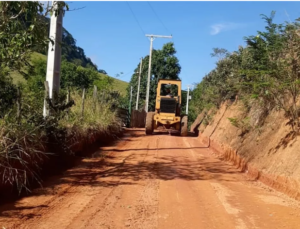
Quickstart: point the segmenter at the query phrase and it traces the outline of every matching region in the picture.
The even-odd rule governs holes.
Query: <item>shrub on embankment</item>
[[[270,17],[263,15],[263,18],[266,22],[265,31],[258,31],[257,35],[245,37],[246,47],[240,46],[238,50],[231,53],[224,49],[215,48],[212,56],[219,58],[215,68],[208,74],[203,79],[195,88],[190,105],[190,120],[195,120],[197,116],[205,109],[209,110],[214,106],[217,110],[223,102],[229,99],[233,100],[237,97],[241,100],[248,111],[254,106],[261,119],[255,124],[258,127],[263,124],[265,118],[270,111],[274,109],[283,110],[285,115],[289,120],[289,124],[294,132],[299,132],[299,120],[300,108],[299,104],[300,88],[300,28],[299,19],[294,22],[288,23],[276,24],[272,21],[276,13],[272,12]],[[231,122],[237,124],[236,119]]]

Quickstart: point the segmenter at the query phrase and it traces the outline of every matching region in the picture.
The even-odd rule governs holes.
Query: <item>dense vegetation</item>
[[[37,30],[34,34],[35,36],[28,36],[29,39],[39,39],[43,37],[49,37],[50,25],[50,19],[48,13],[51,11],[49,6],[39,5],[38,4],[32,5],[26,5],[27,9],[28,11],[31,6],[31,10],[24,14],[20,15],[16,18],[18,23],[16,28],[27,29],[27,32],[31,30]],[[80,47],[76,45],[76,41],[70,33],[63,27],[62,44],[62,59],[75,64],[79,66],[92,68],[98,70],[96,65],[92,62],[90,58],[86,57],[84,50]],[[34,43],[34,46],[31,47],[31,51],[34,51],[46,55],[48,51],[48,46],[44,39],[44,43]],[[8,13],[13,12],[19,8],[18,3],[12,4],[6,4],[2,4],[3,9],[8,11]],[[35,22],[31,21],[31,13],[37,9],[40,13],[34,18]],[[61,2],[62,6],[68,7],[66,4],[62,3]],[[35,37],[39,34],[40,37]]]
[[[181,69],[178,58],[175,55],[176,51],[172,42],[164,44],[161,50],[152,50],[151,73],[152,76],[150,80],[149,103],[149,111],[155,111],[155,101],[156,95],[157,83],[159,79],[169,79],[180,80],[179,76]],[[145,105],[146,94],[148,74],[149,59],[149,55],[143,57],[141,76],[140,89],[139,101],[138,108],[143,109]],[[140,68],[140,62],[136,67],[127,88],[127,100],[129,100],[131,86],[133,87],[132,98],[132,108],[134,108],[135,110],[136,102],[139,72]],[[186,94],[187,93],[183,92],[182,105],[182,110],[185,111],[186,98]]]
[[[299,107],[300,83],[300,37],[298,20],[291,23],[274,24],[273,19],[276,12],[272,12],[270,16],[262,15],[263,20],[266,22],[265,31],[258,31],[257,35],[245,37],[246,47],[241,47],[236,51],[230,54],[226,49],[215,48],[211,56],[219,58],[215,68],[202,79],[193,92],[193,97],[191,103],[190,119],[195,120],[196,116],[204,110],[208,110],[213,107],[218,108],[225,100],[238,98],[243,101],[245,108],[249,111],[253,106],[257,107],[256,111],[259,112],[261,118],[255,125],[261,125],[269,112],[273,109],[279,109],[283,110],[286,116],[290,121],[291,128],[295,131],[299,129],[299,117],[300,111]],[[236,125],[244,120],[235,120],[233,117],[232,123]]]
[[[49,16],[49,13],[62,13],[69,8],[64,2],[58,2],[58,9],[54,10],[51,6],[45,6],[43,2],[34,1],[30,2],[0,2],[0,170],[2,182],[16,187],[20,190],[27,189],[31,179],[39,180],[39,172],[48,155],[58,153],[72,153],[70,145],[77,141],[75,137],[81,141],[95,133],[109,132],[112,128],[118,130],[120,126],[120,122],[116,117],[114,108],[118,106],[118,94],[112,92],[113,83],[110,77],[98,73],[96,68],[89,66],[89,61],[84,61],[85,56],[83,50],[79,56],[70,56],[72,49],[67,51],[61,66],[61,88],[58,98],[52,100],[45,92],[46,58],[33,58],[34,51],[47,49],[49,41],[54,42],[49,38],[46,29],[48,25],[43,18]],[[17,84],[13,82],[12,74],[16,72],[25,78]],[[44,100],[50,111],[50,115],[44,119],[43,112]],[[74,50],[79,49],[72,40]],[[98,94],[94,89],[94,84],[98,90]],[[84,103],[82,97],[86,98]]]

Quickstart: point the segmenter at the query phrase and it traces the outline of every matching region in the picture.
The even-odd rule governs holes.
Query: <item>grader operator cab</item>
[[[155,112],[148,112],[146,118],[146,134],[150,135],[157,129],[161,127],[167,130],[175,130],[181,134],[181,136],[186,136],[188,133],[188,129],[187,124],[188,120],[186,115],[181,115],[181,99],[182,101],[181,92],[181,80],[159,80],[157,88],[157,94],[156,99]]]

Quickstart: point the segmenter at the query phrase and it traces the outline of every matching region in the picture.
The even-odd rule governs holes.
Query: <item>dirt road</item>
[[[80,165],[67,171],[63,176],[50,178],[44,189],[35,190],[32,196],[24,198],[16,202],[0,206],[0,228],[48,228],[65,228],[99,228],[103,229],[134,228],[152,229],[156,228],[167,229],[185,228],[189,229],[232,228],[244,229],[249,228],[300,228],[300,210],[298,202],[292,200],[267,188],[256,182],[247,180],[246,176],[242,174],[232,166],[215,158],[210,154],[209,149],[202,145],[197,138],[162,135],[144,136],[144,130],[129,130],[123,139],[113,146],[109,147],[104,147],[91,158],[83,160]]]

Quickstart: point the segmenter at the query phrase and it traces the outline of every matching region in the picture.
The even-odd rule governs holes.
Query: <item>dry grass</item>
[[[75,129],[84,135],[89,134],[90,131],[100,131],[102,132],[107,130],[109,126],[114,125],[119,125],[119,122],[116,117],[115,112],[111,108],[111,102],[105,102],[99,97],[94,100],[91,96],[86,96],[84,102],[84,106],[83,117],[82,114],[82,98],[79,93],[75,93],[70,97],[75,101],[75,105],[70,109],[66,118],[61,120],[60,119],[60,124],[65,127],[69,129]]]
[[[47,152],[45,152],[44,146],[45,134],[42,130],[44,126],[35,126],[28,124],[25,122],[18,124],[6,122],[5,119],[0,121],[0,169],[2,176],[2,182],[17,187],[20,192],[24,188],[28,190],[28,184],[30,179],[34,179],[39,182],[38,172],[40,169],[40,165],[47,156]]]
[[[49,154],[58,154],[65,153],[65,148],[68,148],[68,153],[72,153],[70,150],[72,142],[81,142],[93,135],[94,137],[100,134],[106,134],[111,135],[111,127],[115,129],[120,128],[120,123],[116,117],[115,113],[111,108],[111,100],[105,101],[99,97],[94,101],[92,96],[87,95],[85,100],[83,117],[81,110],[82,99],[79,93],[75,93],[70,97],[75,101],[75,105],[70,108],[67,116],[54,117],[48,120],[36,122],[29,122],[24,116],[19,125],[14,119],[8,118],[0,119],[0,171],[2,175],[2,183],[17,187],[19,191],[24,190],[29,190],[29,184],[34,180],[40,183],[39,174],[41,168]],[[59,147],[58,151],[50,146]]]

